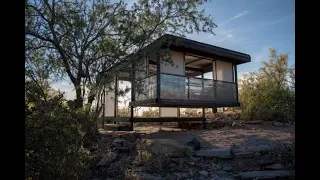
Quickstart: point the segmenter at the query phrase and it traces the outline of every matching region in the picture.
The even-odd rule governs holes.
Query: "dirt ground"
[[[194,138],[200,141],[202,148],[232,147],[243,147],[264,145],[268,145],[272,146],[278,143],[291,143],[294,138],[294,127],[277,127],[272,125],[271,122],[264,122],[263,124],[251,125],[246,125],[243,127],[228,127],[220,129],[201,129],[183,130],[175,125],[164,125],[160,126],[159,124],[137,125],[134,128],[134,130],[140,133],[143,139],[173,139],[178,141],[182,143],[186,143]]]

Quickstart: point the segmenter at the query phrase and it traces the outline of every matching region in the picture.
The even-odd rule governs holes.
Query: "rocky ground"
[[[187,130],[183,131],[169,126],[163,127],[159,132],[159,127],[150,126],[147,133],[147,128],[143,126],[135,128],[136,132],[115,132],[101,131],[103,136],[101,141],[89,150],[95,155],[87,175],[87,179],[110,179],[150,179],[166,179],[170,180],[183,179],[195,180],[214,179],[268,179],[283,178],[287,179],[293,176],[294,172],[294,163],[291,162],[285,163],[274,156],[274,148],[283,143],[287,144],[293,141],[293,127],[281,127],[265,124],[263,125],[246,125],[245,127],[229,128],[210,130]],[[200,144],[201,148],[197,150],[187,145],[187,142],[195,138]]]

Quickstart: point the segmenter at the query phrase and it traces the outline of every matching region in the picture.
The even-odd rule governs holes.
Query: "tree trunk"
[[[83,100],[81,88],[80,84],[76,84],[78,85],[75,85],[76,94],[75,107],[76,108],[82,108],[83,106]]]

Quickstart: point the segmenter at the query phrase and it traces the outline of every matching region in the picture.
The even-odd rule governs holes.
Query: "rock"
[[[262,145],[262,146],[251,147],[243,148],[232,149],[231,151],[233,154],[242,153],[255,153],[260,152],[258,153],[267,152],[273,149],[272,147],[266,145]]]
[[[174,173],[174,174],[177,178],[182,179],[182,174],[180,173]]]
[[[189,165],[194,166],[195,164],[195,162],[189,162]]]
[[[103,156],[99,162],[96,166],[103,166],[107,164],[108,163],[112,162],[117,158],[117,154],[113,152],[110,152],[105,155],[103,155]]]
[[[199,150],[200,148],[200,143],[196,138],[192,138],[194,139],[190,141],[186,144],[189,146],[193,147],[195,151],[196,150]]]
[[[220,165],[212,163],[211,165],[214,171],[215,170],[219,170],[223,168],[220,166]]]
[[[136,131],[132,131],[130,132],[126,132],[126,133],[121,135],[120,137],[132,143],[133,143],[137,140],[135,139],[140,139],[141,141],[141,137],[140,134],[135,132]]]
[[[203,170],[198,172],[200,173],[199,174],[202,176],[207,177],[208,176],[208,172]]]
[[[222,177],[217,177],[219,178],[215,178],[212,180],[236,180],[234,178]]]
[[[266,155],[262,157],[263,158],[259,160],[258,159],[257,164],[264,166],[265,165],[269,165],[274,163],[275,161],[275,159],[270,155]]]
[[[171,158],[170,160],[173,162],[178,163],[180,163],[180,158]]]
[[[123,147],[132,147],[132,143],[128,141],[123,141],[122,144]]]
[[[183,157],[187,154],[184,153],[188,150],[188,146],[187,146],[176,141],[171,139],[157,139],[152,141],[150,146],[153,153],[158,154],[165,154],[169,156],[170,157]]]
[[[189,174],[192,178],[194,175],[191,169],[189,172]]]
[[[181,176],[184,178],[188,178],[189,176],[189,174],[185,172],[186,173],[181,173]]]
[[[142,174],[142,173],[138,175],[140,177],[137,179],[150,180],[162,180],[162,178],[158,176],[156,176],[149,174]]]
[[[122,145],[123,144],[117,143],[113,143],[114,147],[121,147]]]
[[[211,176],[210,174],[210,180],[214,180],[220,177],[216,174],[212,174]]]
[[[201,180],[207,180],[207,178],[203,176],[202,176],[198,179]]]
[[[261,157],[261,153],[254,153],[254,158],[260,158]]]
[[[277,170],[275,171],[257,171],[243,172],[239,173],[241,179],[249,179],[266,178],[273,178],[288,177],[293,177],[294,175],[294,171],[282,170]]]
[[[135,139],[137,140],[133,143],[136,145],[141,143],[141,139]]]
[[[217,148],[215,149],[210,149],[204,150],[200,150],[195,153],[195,156],[199,157],[210,158],[232,158],[230,149],[226,148]]]
[[[286,126],[285,123],[275,121],[275,122],[272,123],[273,126],[284,127]]]
[[[127,141],[126,140],[118,138],[114,140],[112,144],[113,144],[114,147],[121,147],[123,142]]]
[[[127,141],[124,139],[118,138],[114,140],[113,143],[117,143],[122,144],[122,142]]]
[[[233,167],[230,165],[225,165],[223,168],[223,170],[229,172],[233,170]]]
[[[218,170],[214,172],[216,173],[215,174],[219,175],[221,177],[229,176],[229,173],[223,170]]]
[[[255,155],[254,154],[253,152],[241,152],[239,153],[235,153],[234,156],[236,158],[251,158]]]
[[[120,152],[124,153],[125,152],[130,152],[131,148],[129,147],[116,147],[114,148]]]
[[[278,163],[276,164],[269,165],[264,168],[268,169],[275,170],[281,170],[286,168],[281,164]]]

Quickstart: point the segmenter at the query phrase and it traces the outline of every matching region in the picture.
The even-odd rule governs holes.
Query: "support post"
[[[158,101],[160,99],[161,83],[161,78],[160,63],[160,52],[157,51],[156,54],[157,71],[157,94],[156,94],[157,96],[156,97]]]
[[[236,89],[236,101],[239,102],[238,97],[238,82],[237,71],[237,67],[235,64],[234,67],[235,73],[234,71],[235,75],[235,79]]]
[[[104,127],[105,121],[104,123],[105,119],[105,86],[103,86],[103,96],[102,94],[103,100],[103,106],[102,104],[103,108],[103,112],[102,125],[102,129],[106,128]]]
[[[118,71],[116,72],[115,83],[115,91],[114,106],[114,117],[117,117],[118,115],[118,78],[119,80],[118,75]]]
[[[206,119],[205,114],[205,108],[202,108],[202,117],[204,118],[203,121],[203,127],[205,130],[205,123]],[[202,94],[203,96],[204,88],[204,73],[201,74],[202,82]]]
[[[133,59],[132,61],[132,69],[131,84],[131,100],[132,102],[135,101],[135,63]],[[130,106],[131,111],[130,114],[131,129],[133,132],[133,123],[134,111],[134,107],[132,106]]]

